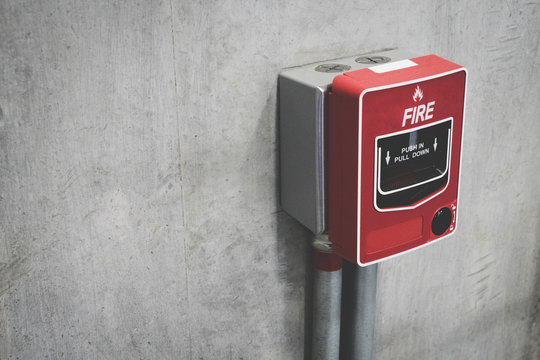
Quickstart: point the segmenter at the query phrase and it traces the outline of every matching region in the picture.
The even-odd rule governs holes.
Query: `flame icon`
[[[420,101],[423,97],[423,93],[419,87],[418,84],[413,95],[413,99],[415,102]]]

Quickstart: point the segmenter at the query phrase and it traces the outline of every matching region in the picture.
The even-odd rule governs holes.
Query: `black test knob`
[[[452,220],[452,212],[447,206],[438,210],[434,216],[431,225],[431,229],[434,234],[438,236],[443,234],[450,227]]]

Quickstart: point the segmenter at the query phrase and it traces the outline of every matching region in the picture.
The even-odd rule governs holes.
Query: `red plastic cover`
[[[466,69],[434,55],[421,57],[346,73],[335,78],[330,95],[329,132],[329,238],[337,255],[360,265],[367,265],[421,246],[449,235],[455,231],[457,218],[457,207],[466,80]]]

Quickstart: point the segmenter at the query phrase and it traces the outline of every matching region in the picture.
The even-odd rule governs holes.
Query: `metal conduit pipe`
[[[341,359],[346,360],[371,360],[374,352],[374,336],[376,305],[376,292],[378,265],[374,264],[366,267],[361,267],[355,264],[345,262],[343,270],[343,313],[341,343]]]
[[[313,277],[313,297],[312,320],[312,360],[335,360],[339,359],[341,315],[342,273],[342,259],[332,254],[331,253],[331,244],[318,243],[316,238],[314,245],[314,263],[315,267]]]
[[[374,352],[374,336],[376,305],[376,292],[378,268],[377,264],[362,267],[344,260],[333,254],[331,249],[332,245],[325,235],[317,235],[313,244],[315,249],[314,254],[313,295],[312,324],[312,360],[371,360]]]

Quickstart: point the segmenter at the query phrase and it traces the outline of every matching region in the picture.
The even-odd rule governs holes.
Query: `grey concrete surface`
[[[403,47],[419,53],[434,53],[469,67],[470,74],[461,196],[461,222],[456,236],[379,266],[375,359],[539,359],[540,233],[540,56],[539,52],[540,4],[536,1],[494,1],[484,2],[412,0],[396,2],[354,1],[65,1],[0,0],[0,359],[300,359],[304,357],[306,302],[310,292],[309,233],[279,209],[276,110],[277,73],[284,67],[390,47]]]

